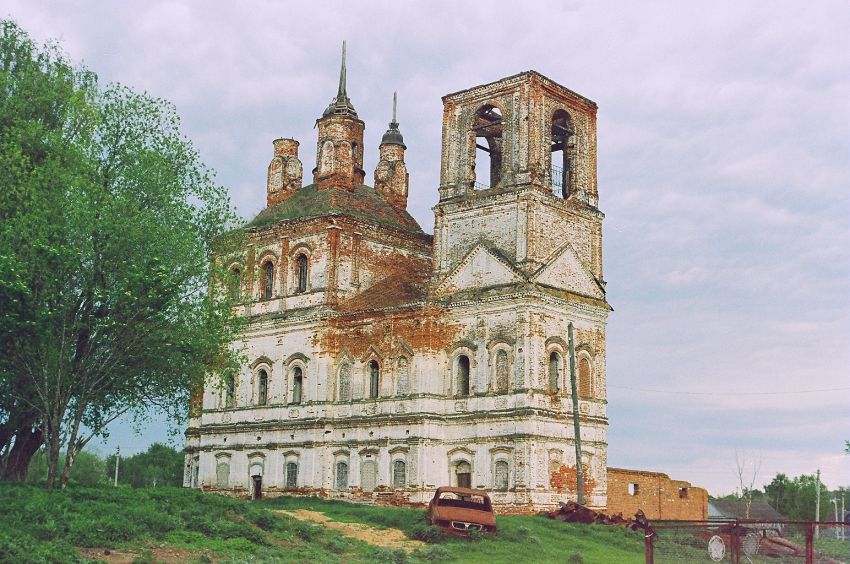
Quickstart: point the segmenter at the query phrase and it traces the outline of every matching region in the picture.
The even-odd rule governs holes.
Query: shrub
[[[408,534],[408,535],[415,539],[428,543],[438,543],[447,540],[448,535],[440,528],[424,521],[413,526]]]

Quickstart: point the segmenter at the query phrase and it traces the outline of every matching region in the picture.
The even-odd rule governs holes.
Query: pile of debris
[[[596,511],[586,506],[577,503],[573,501],[570,501],[565,503],[561,502],[558,510],[547,512],[546,516],[563,522],[623,526],[632,530],[652,530],[644,513],[640,510],[635,514],[634,518],[627,519],[623,517],[622,513],[618,513],[610,516],[602,512]]]

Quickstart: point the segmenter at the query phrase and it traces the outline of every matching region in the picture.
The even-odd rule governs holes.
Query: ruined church
[[[500,509],[542,509],[576,497],[575,465],[582,464],[587,504],[607,506],[606,321],[609,312],[602,266],[602,213],[598,206],[596,151],[596,104],[533,70],[444,96],[439,198],[434,207],[433,235],[427,233],[407,211],[411,178],[404,160],[407,147],[395,112],[378,148],[379,160],[373,174],[364,171],[364,125],[347,93],[344,55],[338,91],[318,118],[315,152],[302,153],[296,139],[274,139],[266,189],[267,205],[248,225],[246,247],[233,256],[222,256],[230,274],[229,283],[249,323],[240,343],[247,361],[237,379],[221,383],[212,376],[186,434],[186,486],[247,497],[292,494],[427,504],[437,486],[454,485],[486,489]],[[581,434],[581,460],[576,460],[568,340],[568,325],[574,325],[574,356]]]

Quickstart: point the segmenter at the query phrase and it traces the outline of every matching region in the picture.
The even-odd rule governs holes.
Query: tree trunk
[[[22,428],[17,431],[15,436],[14,443],[0,477],[0,481],[21,481],[25,480],[31,459],[43,443],[43,431],[39,428]]]
[[[60,434],[61,426],[55,422],[48,425],[47,436],[47,442],[48,446],[47,453],[48,472],[47,485],[47,489],[51,490],[55,487],[58,470],[61,444],[60,443]]]

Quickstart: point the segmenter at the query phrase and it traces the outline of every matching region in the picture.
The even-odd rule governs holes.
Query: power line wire
[[[618,389],[648,393],[655,393],[679,395],[710,396],[737,396],[784,395],[810,393],[817,393],[841,391],[850,391],[850,387],[827,388],[817,389],[786,391],[752,392],[699,392],[689,391],[669,390],[649,389],[611,385],[607,385],[608,388]]]

